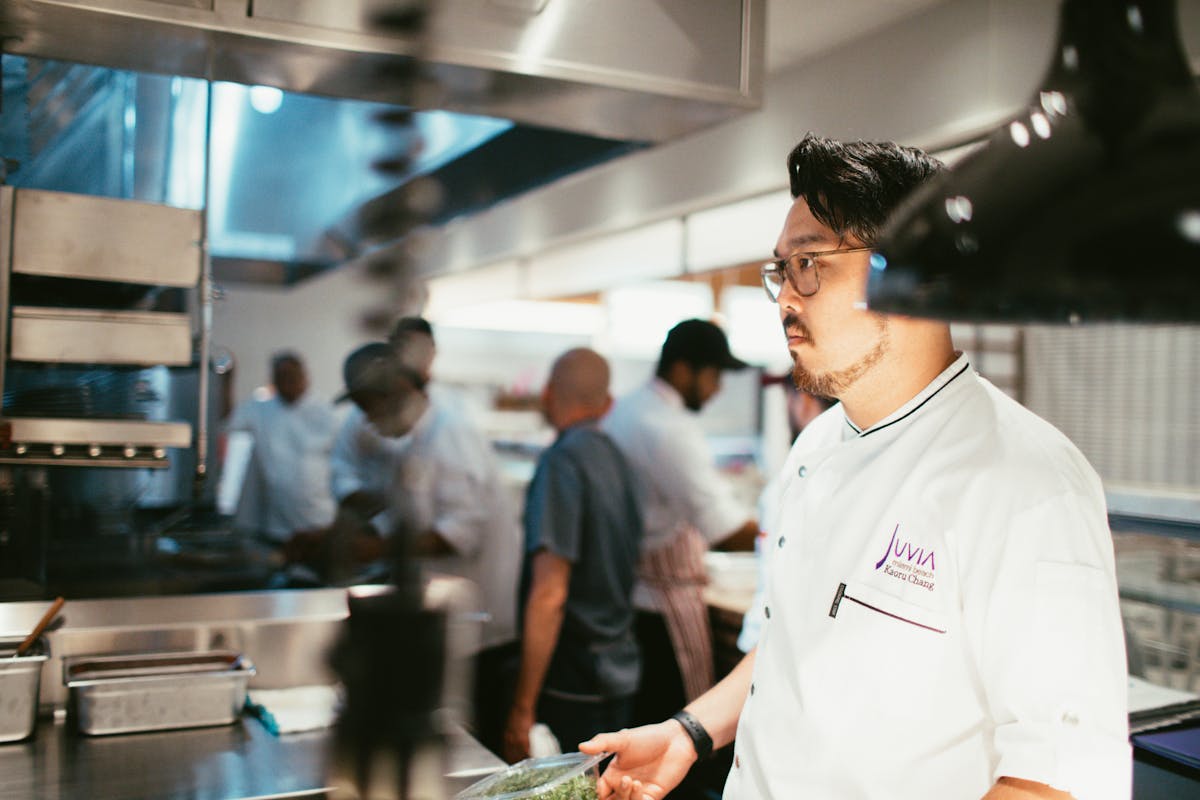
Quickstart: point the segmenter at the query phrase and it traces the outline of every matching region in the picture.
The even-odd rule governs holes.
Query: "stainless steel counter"
[[[271,736],[256,719],[242,717],[236,724],[219,727],[92,738],[73,733],[63,721],[40,720],[34,736],[26,742],[0,745],[0,800],[247,800],[254,798],[325,797],[327,750],[332,734],[329,730]],[[450,791],[459,791],[488,772],[503,766],[503,762],[466,733],[460,732],[451,739],[449,757]]]

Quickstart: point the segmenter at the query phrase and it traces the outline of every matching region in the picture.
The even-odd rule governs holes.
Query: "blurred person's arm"
[[[505,758],[511,763],[529,756],[529,730],[536,721],[537,702],[559,637],[569,585],[572,565],[567,559],[543,549],[538,551],[532,558],[532,581],[526,606],[521,639],[521,661],[512,706],[509,713],[504,742]]]

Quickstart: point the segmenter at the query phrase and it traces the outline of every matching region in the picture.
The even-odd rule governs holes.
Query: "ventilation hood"
[[[15,185],[207,208],[214,273],[219,279],[291,283],[354,255],[358,239],[386,243],[404,232],[378,228],[369,211],[418,175],[434,175],[443,186],[443,205],[435,224],[629,151],[682,136],[753,109],[760,102],[765,0],[711,0],[700,15],[689,0],[439,0],[419,39],[373,22],[393,3],[374,0],[7,0],[0,8],[6,100],[0,153],[17,167],[8,178]],[[417,159],[400,170],[378,170],[378,160],[397,150],[396,131],[375,122],[401,99],[417,97],[414,125],[424,143]],[[397,75],[411,75],[420,54],[417,90],[397,91]],[[204,136],[203,120],[211,107],[211,136]]]
[[[1064,0],[1054,61],[1026,112],[995,132],[984,146],[910,197],[886,225],[874,256],[868,303],[874,309],[921,316],[1003,322],[1079,322],[1083,321],[1200,322],[1197,267],[1200,262],[1200,97],[1180,42],[1176,5],[1170,0]]]

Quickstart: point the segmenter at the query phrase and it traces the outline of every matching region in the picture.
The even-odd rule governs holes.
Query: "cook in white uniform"
[[[731,354],[724,332],[711,322],[689,318],[672,327],[664,342],[654,378],[618,401],[601,425],[632,465],[645,492],[643,505],[645,534],[633,599],[639,611],[635,629],[643,652],[643,678],[635,702],[634,718],[641,722],[658,719],[705,692],[713,683],[713,659],[707,606],[701,597],[707,576],[702,556],[710,546],[750,550],[758,530],[749,510],[736,500],[729,482],[720,475],[696,414],[719,391],[723,370],[740,370],[747,365]]]
[[[517,588],[523,552],[519,512],[505,486],[491,445],[460,406],[428,388],[434,353],[432,330],[422,318],[403,318],[388,344],[374,342],[349,355],[343,370],[348,392],[357,407],[339,437],[333,484],[347,506],[347,497],[369,498],[373,492],[381,492],[383,504],[364,503],[376,531],[388,534],[398,522],[413,535],[414,553],[429,572],[451,574],[470,579],[479,588],[484,616],[475,669],[473,732],[482,743],[499,753],[519,655],[516,639]]]
[[[418,533],[415,546],[430,570],[469,578],[478,585],[488,616],[481,631],[483,648],[515,640],[516,594],[522,551],[519,514],[506,491],[490,444],[459,405],[428,387],[434,353],[431,328],[421,318],[403,318],[389,342],[368,344],[348,356],[344,370],[348,395],[356,404],[339,432],[334,450],[332,485],[340,503],[357,494],[369,495],[379,511],[369,520],[379,535],[391,534],[395,522],[402,522]],[[420,402],[392,404],[392,368],[402,368],[409,379],[403,396]],[[377,402],[384,395],[390,396],[388,402]],[[372,373],[381,364],[382,372]]]
[[[736,739],[734,763],[724,791],[728,800],[819,798],[1128,798],[1132,760],[1127,738],[1125,655],[1110,536],[1099,478],[1068,439],[977,376],[953,347],[945,323],[871,313],[863,307],[870,255],[865,249],[895,203],[939,168],[924,153],[890,144],[840,143],[809,136],[788,158],[794,202],[763,281],[777,301],[799,387],[842,400],[800,435],[788,459],[778,537],[773,543],[760,645],[723,682],[668,722],[598,737],[580,749],[616,751],[617,759],[605,774],[601,796],[661,798],[705,749]]]
[[[332,405],[310,396],[304,362],[296,353],[282,352],[273,356],[271,362],[273,395],[248,401],[236,409],[228,425],[228,430],[247,432],[253,440],[251,454],[234,518],[234,527],[262,536],[273,543],[284,543],[296,532],[327,526],[334,517],[335,503],[329,489],[330,453],[336,422]]]

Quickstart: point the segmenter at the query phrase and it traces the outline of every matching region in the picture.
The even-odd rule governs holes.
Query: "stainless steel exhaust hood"
[[[419,43],[424,75],[419,105],[477,114],[614,139],[658,142],[678,137],[758,106],[762,84],[765,0],[706,0],[701,14],[692,0],[442,0],[431,4],[433,13]],[[387,102],[396,100],[387,70],[414,57],[419,42],[372,23],[388,0],[7,0],[0,9],[0,28],[5,52],[145,72],[269,86],[295,92]]]
[[[445,0],[435,2],[419,41],[374,23],[386,0],[10,0],[0,6],[6,103],[0,153],[20,167],[9,179],[16,186],[134,199],[206,210],[214,274],[221,282],[295,283],[359,254],[363,244],[395,241],[405,232],[390,209],[413,176],[431,174],[442,184],[443,209],[426,222],[435,225],[637,148],[678,137],[752,109],[761,98],[765,0],[711,0],[700,15],[688,0]],[[397,145],[374,119],[398,102],[416,96],[414,124],[425,145],[412,169],[396,175],[372,168]],[[419,44],[421,65],[417,87],[395,75],[410,75]],[[208,168],[212,184],[206,198],[195,176]],[[212,142],[202,140],[208,104],[212,104]]]

